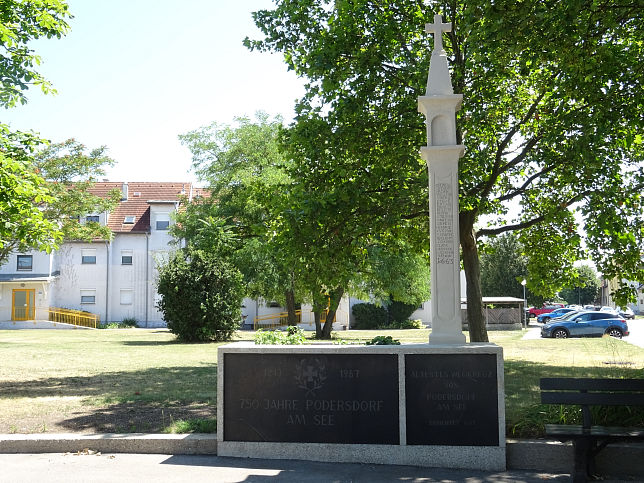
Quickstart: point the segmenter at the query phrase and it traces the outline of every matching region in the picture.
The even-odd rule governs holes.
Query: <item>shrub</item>
[[[178,250],[159,271],[158,292],[162,297],[158,304],[170,331],[177,335],[178,339],[189,342],[200,341],[222,341],[229,340],[240,325],[241,317],[241,306],[244,294],[241,273],[224,261],[202,250]]]
[[[411,320],[408,319],[401,322],[396,323],[391,326],[392,328],[403,329],[421,329],[425,328],[425,327],[421,319],[417,319]]]
[[[135,318],[131,317],[127,317],[120,322],[112,322],[99,324],[99,329],[117,329],[132,328],[137,327],[137,322]]]
[[[412,314],[417,308],[417,305],[413,304],[409,304],[393,300],[388,307],[389,321],[390,325],[394,324],[398,324],[406,322]]]
[[[287,332],[277,331],[279,330],[269,331],[265,331],[261,329],[257,330],[254,338],[255,344],[262,345],[300,345],[305,343],[306,339],[303,331],[297,327],[288,327]]]
[[[371,329],[377,329],[386,326],[387,322],[387,311],[383,308],[370,303],[361,303],[353,306],[352,311],[355,320],[353,328],[366,330]]]
[[[371,341],[367,341],[365,345],[400,345],[400,341],[392,338],[391,336],[375,336]]]
[[[126,317],[120,322],[120,326],[123,327],[127,327],[132,328],[137,327],[137,322],[136,318],[132,317]]]

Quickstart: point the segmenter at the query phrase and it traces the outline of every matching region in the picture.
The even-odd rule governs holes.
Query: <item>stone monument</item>
[[[344,346],[330,345],[274,346],[234,343],[218,348],[218,455],[226,456],[392,464],[493,470],[503,470],[506,466],[504,379],[502,348],[490,343],[466,343],[461,328],[460,311],[458,209],[458,161],[465,147],[456,143],[455,115],[462,97],[453,93],[440,33],[451,28],[436,15],[426,29],[435,35],[426,96],[419,97],[419,108],[427,117],[428,145],[420,150],[430,169],[430,197],[433,331],[429,343],[385,346]]]
[[[431,55],[426,94],[418,99],[419,111],[426,116],[427,146],[421,147],[421,155],[427,163],[429,171],[430,257],[432,295],[431,312],[432,331],[429,340],[430,344],[461,344],[466,341],[462,331],[460,300],[459,212],[458,177],[458,161],[464,151],[464,145],[457,144],[456,135],[455,112],[460,108],[462,96],[453,93],[446,55],[442,42],[442,33],[451,31],[451,24],[443,23],[440,15],[435,15],[433,24],[426,24],[426,31],[434,34],[434,48]]]

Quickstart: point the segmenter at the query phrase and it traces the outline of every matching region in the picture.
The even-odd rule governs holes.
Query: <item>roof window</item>
[[[131,216],[131,215],[129,216],[125,216],[123,224],[134,224],[135,220],[135,216]]]

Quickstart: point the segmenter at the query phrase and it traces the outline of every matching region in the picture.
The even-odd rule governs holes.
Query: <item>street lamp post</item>
[[[527,312],[526,311],[527,307],[526,292],[525,293],[526,285],[526,279],[521,280],[521,284],[523,287],[524,311],[523,309],[523,322],[524,328],[527,328],[527,323],[526,316]]]

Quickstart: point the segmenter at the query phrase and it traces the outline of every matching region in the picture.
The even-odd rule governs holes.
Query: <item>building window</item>
[[[169,227],[170,221],[169,214],[165,213],[161,213],[156,215],[156,230],[163,231],[167,231]]]
[[[99,223],[99,215],[90,215],[85,218],[86,223],[92,222]]]
[[[83,264],[96,264],[96,249],[81,249],[82,263]]]
[[[135,220],[135,216],[126,216],[125,215],[123,224],[134,224]]]
[[[121,289],[120,292],[120,304],[123,305],[132,305],[133,303],[133,290],[131,289]]]
[[[90,290],[82,290],[80,291],[81,297],[81,304],[95,304],[96,302],[96,290],[92,289]]]
[[[124,265],[132,265],[133,263],[133,255],[131,250],[122,250],[121,253],[121,264]]]
[[[33,256],[31,255],[17,255],[17,270],[20,271],[31,271],[33,268]]]

